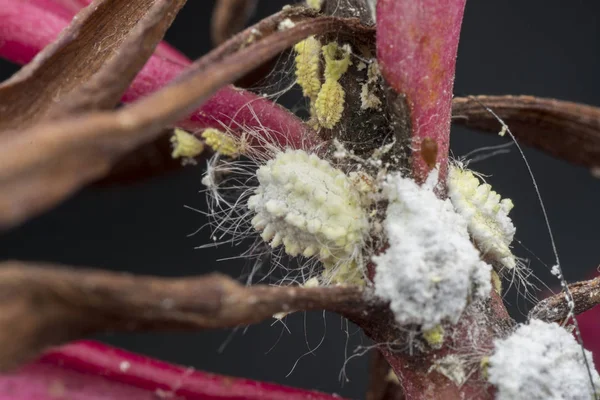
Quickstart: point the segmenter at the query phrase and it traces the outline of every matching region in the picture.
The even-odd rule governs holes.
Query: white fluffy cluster
[[[490,184],[481,184],[480,180],[470,171],[457,166],[450,166],[447,184],[449,197],[456,209],[468,222],[468,230],[473,239],[484,255],[488,256],[495,260],[508,269],[513,269],[516,265],[516,260],[510,249],[510,245],[514,238],[515,228],[508,214],[513,207],[512,201],[507,198],[502,200],[499,194],[492,190]]]
[[[450,201],[438,199],[433,191],[432,182],[437,182],[437,174],[432,174],[425,185],[420,186],[414,181],[399,174],[389,175],[384,185],[384,192],[389,202],[383,227],[390,247],[382,254],[372,258],[376,264],[375,293],[389,302],[399,324],[420,324],[424,330],[433,328],[443,322],[456,323],[467,304],[469,298],[483,298],[488,296],[491,289],[491,267],[480,259],[479,253],[470,241],[465,219],[456,213]]]
[[[348,262],[362,253],[364,238],[370,228],[366,209],[362,204],[361,195],[348,176],[314,154],[309,155],[304,150],[286,150],[259,168],[257,174],[259,185],[248,201],[248,208],[256,214],[252,221],[253,228],[261,232],[261,237],[274,248],[283,245],[287,254],[294,256],[316,257],[331,264]]]
[[[489,359],[488,380],[497,387],[497,400],[551,400],[556,399],[589,400],[595,398],[580,346],[572,335],[555,323],[548,323],[533,319],[527,325],[522,325],[506,339],[496,341],[494,353]],[[600,377],[594,367],[591,353],[586,351],[586,357],[592,373],[596,390],[600,389]]]

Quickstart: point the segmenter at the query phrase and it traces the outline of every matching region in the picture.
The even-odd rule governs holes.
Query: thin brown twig
[[[600,108],[561,100],[528,96],[508,96],[486,96],[458,97],[453,100],[453,123],[476,129],[497,133],[502,129],[498,122],[482,105],[489,107],[503,119],[520,142],[540,149],[558,158],[590,168],[600,168]]]
[[[529,312],[529,319],[538,319],[549,322],[561,322],[569,318],[570,310],[567,300],[563,292],[549,297],[541,301]],[[577,282],[569,285],[575,303],[574,308],[575,315],[580,314],[600,304],[600,276],[595,279]]]
[[[220,45],[232,36],[242,30],[254,12],[257,4],[257,0],[218,0],[214,6],[211,22],[211,36],[214,45]]]
[[[187,0],[154,0],[141,20],[131,28],[122,44],[112,57],[100,68],[98,72],[74,91],[63,104],[58,107],[52,117],[99,109],[109,109],[115,107],[120,101],[123,94],[138,73],[152,55],[156,47]],[[135,7],[129,0],[130,7]]]
[[[0,130],[17,129],[21,130],[32,126],[50,115],[54,118],[66,115],[74,111],[113,107],[117,104],[122,94],[149,57],[186,0],[98,0],[91,6],[83,9],[56,41],[42,50],[35,59],[7,81],[0,85],[0,102],[3,112],[0,122]]]
[[[219,273],[199,277],[171,278],[140,276],[96,270],[74,269],[56,265],[13,262],[0,263],[0,367],[0,371],[12,368],[34,357],[48,347],[96,333],[114,331],[148,331],[193,330],[232,327],[257,323],[270,318],[276,313],[300,310],[329,310],[354,319],[363,318],[363,314],[379,304],[366,300],[364,289],[354,286],[343,286],[312,288],[263,286],[245,286]]]
[[[124,185],[142,181],[181,168],[183,164],[180,159],[172,157],[173,146],[171,139],[172,129],[166,129],[158,135],[156,139],[140,146],[131,152],[118,159],[112,166],[109,173],[104,177],[93,183],[99,187],[109,187],[115,185]],[[201,155],[195,157],[194,162],[200,164],[204,164],[210,155],[208,151],[204,151]]]

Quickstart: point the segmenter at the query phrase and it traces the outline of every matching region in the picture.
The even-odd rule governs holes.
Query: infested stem
[[[447,356],[454,355],[459,361],[462,357],[468,357],[462,353],[484,354],[493,348],[493,340],[509,333],[514,323],[508,314],[500,296],[494,291],[491,298],[485,301],[471,304],[463,314],[459,322],[454,326],[450,327],[450,332],[446,334],[443,346],[437,350],[428,349],[424,351],[416,350],[414,354],[404,351],[393,351],[388,347],[381,347],[380,350],[398,377],[407,399],[415,399],[422,400],[436,398],[453,400],[466,398],[493,399],[493,389],[484,381],[478,360],[473,364],[469,364],[466,358],[464,364],[457,364],[456,368],[462,368],[467,380],[463,382],[456,382],[435,367],[437,362]],[[379,330],[370,331],[373,339],[382,343],[389,343],[391,338],[381,335]]]

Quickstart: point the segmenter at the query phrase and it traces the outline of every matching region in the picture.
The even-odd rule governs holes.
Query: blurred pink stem
[[[421,144],[428,140],[437,144],[437,153],[436,164],[440,165],[442,180],[447,170],[452,95],[457,51],[461,24],[466,0],[379,0],[377,4],[377,53],[383,76],[390,85],[399,93],[405,95],[411,111],[413,158],[413,171],[418,178],[423,179],[432,168],[420,155]]]
[[[0,400],[52,400],[59,399],[82,400],[144,400],[166,398],[174,398],[192,400],[243,400],[341,400],[337,396],[250,380],[207,373],[166,363],[105,345],[99,342],[83,341],[67,345],[48,352],[37,362],[27,365],[15,373],[0,375]]]
[[[319,142],[313,132],[299,119],[283,108],[262,97],[230,85],[221,89],[186,119],[177,124],[191,131],[197,131],[209,127],[220,128],[224,125],[235,129],[241,127],[269,129],[277,142],[295,147],[311,146]],[[19,64],[27,63],[46,46],[56,39],[60,33],[69,23],[68,10],[65,6],[67,0],[0,0],[0,57]],[[182,62],[154,54],[137,76],[123,97],[123,102],[130,102],[149,94],[164,86],[181,73],[191,63],[186,59]]]
[[[52,11],[52,9],[43,4],[53,3],[55,7],[61,9],[60,13],[64,14],[69,20],[82,8],[87,6],[93,2],[93,0],[24,0],[38,5],[42,8],[48,11]],[[165,42],[162,42],[157,46],[155,54],[161,57],[167,58],[169,60],[187,65],[190,61],[186,56]]]

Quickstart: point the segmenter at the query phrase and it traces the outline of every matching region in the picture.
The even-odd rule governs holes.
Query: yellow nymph
[[[437,349],[441,348],[444,340],[445,330],[441,324],[429,329],[422,332],[423,337],[426,341],[432,348]]]
[[[315,10],[320,11],[322,7],[323,1],[324,0],[307,0],[307,5],[311,8]]]
[[[294,48],[297,54],[295,59],[296,65],[296,81],[303,91],[303,95],[310,98],[312,100],[316,99],[321,87],[320,72],[320,58],[321,44],[313,35],[295,45]]]
[[[481,183],[478,177],[471,171],[456,165],[452,165],[449,170],[448,181],[448,194],[455,208],[468,222],[468,231],[482,253],[509,269],[514,269],[517,261],[511,251],[510,246],[515,234],[515,228],[508,214],[513,207],[513,202],[507,198],[501,200],[500,195],[491,189],[489,184]]]
[[[325,68],[324,72],[325,82],[319,91],[315,105],[315,110],[318,122],[324,128],[331,129],[338,123],[341,118],[344,109],[345,95],[344,89],[338,81],[347,70],[351,64],[350,57],[351,51],[348,45],[341,47],[336,42],[332,42],[322,47],[322,51],[325,62]]]
[[[192,134],[176,127],[170,140],[173,148],[172,153],[172,158],[177,158],[192,159],[202,153],[204,149],[204,144]]]
[[[207,145],[211,147],[214,151],[226,156],[233,157],[239,155],[240,151],[240,147],[237,141],[232,137],[226,133],[214,128],[209,128],[204,131],[201,135]]]

